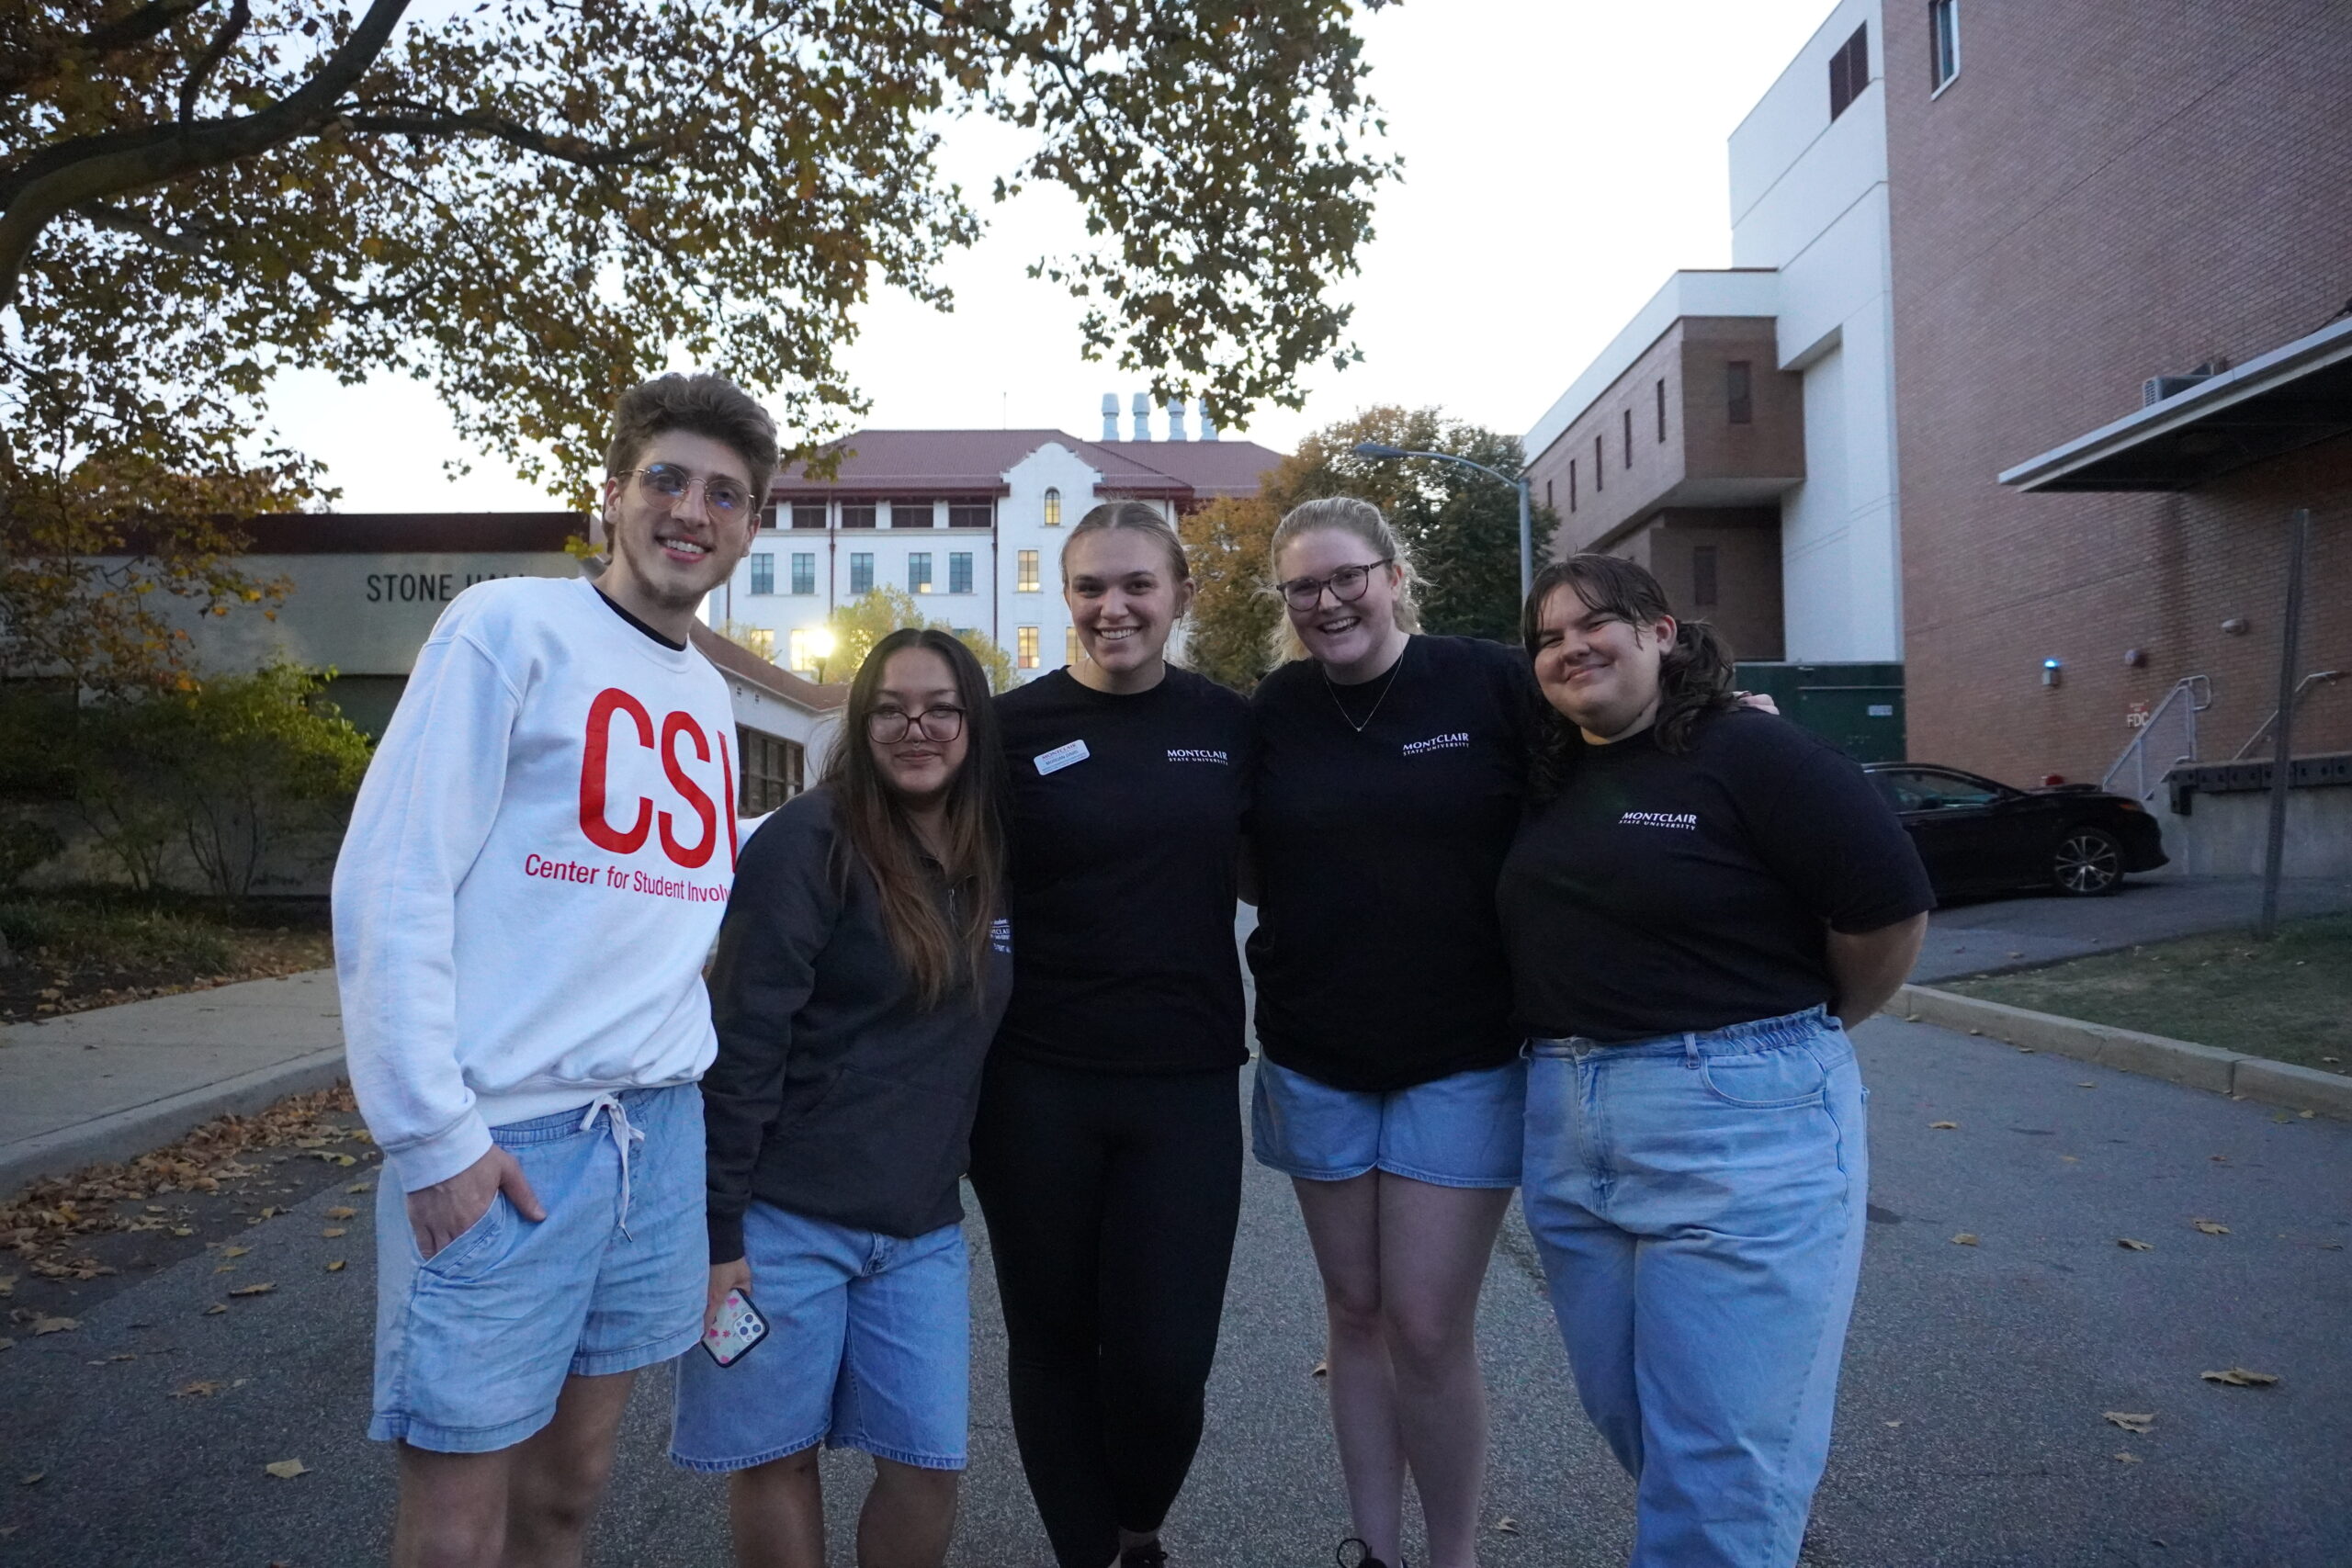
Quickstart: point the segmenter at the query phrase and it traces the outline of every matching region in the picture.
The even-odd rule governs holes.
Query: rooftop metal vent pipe
[[[1101,407],[1102,422],[1102,439],[1105,441],[1114,441],[1118,439],[1118,400],[1115,393],[1107,393],[1102,396]]]

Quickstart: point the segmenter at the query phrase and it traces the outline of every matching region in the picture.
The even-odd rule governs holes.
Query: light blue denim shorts
[[[492,1128],[493,1141],[515,1157],[548,1218],[525,1221],[502,1191],[479,1221],[428,1259],[421,1258],[400,1186],[388,1168],[377,1182],[378,1310],[371,1437],[441,1452],[487,1452],[515,1445],[548,1424],[567,1376],[622,1373],[673,1358],[698,1341],[707,1279],[702,1102],[695,1084],[625,1090],[571,1111]]]
[[[966,1465],[968,1416],[969,1320],[967,1248],[960,1225],[951,1224],[908,1240],[809,1218],[754,1199],[744,1216],[744,1242],[752,1274],[751,1299],[770,1325],[767,1337],[725,1368],[699,1349],[679,1361],[670,1457],[681,1467],[709,1473],[745,1470],[825,1443],[920,1468],[959,1471]]]
[[[1341,1181],[1378,1169],[1424,1183],[1458,1188],[1511,1188],[1519,1183],[1523,1145],[1526,1067],[1521,1059],[1495,1068],[1466,1071],[1400,1090],[1369,1093],[1338,1089],[1261,1057],[1256,1065],[1251,1119],[1253,1152],[1259,1162],[1299,1179]]]

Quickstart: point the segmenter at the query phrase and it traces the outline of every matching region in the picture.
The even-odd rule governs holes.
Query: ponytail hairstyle
[[[842,725],[823,773],[841,830],[831,869],[837,886],[847,887],[852,855],[871,874],[878,889],[884,929],[892,952],[911,979],[922,1007],[937,1008],[957,988],[968,987],[976,1006],[1004,887],[1006,855],[1002,818],[1008,794],[997,720],[986,674],[970,650],[949,632],[937,628],[901,628],[878,641],[852,682]],[[889,658],[909,649],[936,652],[952,670],[964,717],[967,755],[947,793],[944,880],[957,897],[943,913],[925,855],[902,803],[876,761],[866,732]]]
[[[1306,534],[1332,529],[1351,536],[1375,558],[1393,559],[1397,574],[1394,592],[1394,621],[1398,629],[1409,634],[1420,628],[1417,590],[1424,581],[1408,548],[1375,504],[1359,498],[1340,496],[1310,500],[1294,508],[1282,518],[1272,537],[1267,581],[1279,603],[1280,558],[1287,544]],[[1310,655],[1289,620],[1286,604],[1271,632],[1270,648],[1276,663],[1306,659]]]
[[[1659,750],[1671,753],[1686,751],[1702,721],[1736,706],[1734,655],[1729,645],[1709,624],[1678,619],[1674,643],[1664,651],[1659,667],[1660,696],[1653,728]],[[1535,574],[1521,616],[1521,639],[1532,660],[1537,652],[1542,607],[1556,591],[1566,587],[1590,611],[1642,627],[1674,615],[1662,587],[1649,570],[1631,559],[1586,552],[1545,566]],[[1583,742],[1575,726],[1554,709],[1533,758],[1533,793],[1540,801],[1558,793]]]
[[[1065,585],[1068,579],[1067,558],[1072,546],[1085,534],[1112,529],[1125,529],[1150,535],[1168,555],[1172,582],[1183,582],[1191,580],[1188,557],[1177,531],[1157,510],[1143,502],[1119,501],[1101,503],[1086,512],[1066,539],[1059,556]]]

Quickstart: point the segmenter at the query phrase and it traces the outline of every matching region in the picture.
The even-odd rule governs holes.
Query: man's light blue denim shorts
[[[1466,1071],[1399,1090],[1371,1093],[1337,1089],[1261,1057],[1256,1066],[1251,1115],[1253,1152],[1259,1162],[1299,1179],[1343,1181],[1376,1169],[1425,1183],[1457,1188],[1512,1188],[1519,1183],[1523,1145],[1526,1066],[1521,1059],[1495,1068]]]
[[[427,1260],[421,1258],[399,1183],[387,1168],[377,1183],[378,1312],[371,1438],[447,1453],[491,1452],[523,1441],[550,1422],[567,1376],[627,1372],[675,1357],[699,1340],[707,1280],[703,1116],[697,1085],[623,1090],[567,1111],[491,1129],[493,1141],[515,1157],[548,1218],[525,1221],[502,1191],[479,1221]]]
[[[956,1224],[904,1239],[810,1218],[754,1199],[744,1215],[744,1242],[752,1275],[751,1300],[770,1325],[767,1337],[724,1368],[699,1349],[679,1361],[670,1457],[681,1467],[707,1473],[748,1469],[824,1443],[926,1470],[962,1470],[966,1465],[969,1391],[968,1260],[962,1228]]]

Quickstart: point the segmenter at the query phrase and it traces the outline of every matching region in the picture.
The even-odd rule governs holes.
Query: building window
[[[853,552],[850,558],[849,592],[852,596],[862,596],[871,592],[874,584],[874,555],[866,552]]]
[[[1657,439],[1662,446],[1668,439],[1666,383],[1661,378],[1656,384],[1656,404]]]
[[[935,508],[930,500],[893,500],[890,503],[890,527],[895,528],[932,528],[935,521]]]
[[[1866,23],[1859,28],[1829,60],[1830,118],[1834,121],[1864,92],[1871,80]]]
[[[810,552],[797,552],[792,556],[791,575],[791,592],[796,595],[813,595],[816,591],[814,576],[815,555]]]
[[[948,502],[948,525],[952,528],[990,528],[994,522],[994,505],[990,499],[983,497],[954,499]]]
[[[1576,459],[1570,459],[1568,467],[1568,476],[1570,483],[1569,510],[1572,514],[1577,511],[1578,500],[1577,466]]]
[[[761,525],[763,529],[773,530],[780,527],[779,515],[779,505],[773,502],[762,509],[761,517]]]
[[[844,529],[861,528],[871,529],[876,526],[876,503],[870,500],[842,501],[840,507],[840,526]]]
[[[974,556],[967,552],[957,552],[949,555],[949,593],[967,594],[974,592],[973,576]]]
[[[1018,669],[1034,670],[1039,667],[1039,628],[1034,626],[1023,626],[1016,628],[1016,662]]]
[[[1547,510],[1552,510],[1555,504],[1554,498],[1554,480],[1548,478],[1545,481],[1544,497],[1544,505]]]
[[[1623,466],[1630,470],[1632,465],[1633,448],[1631,410],[1627,408],[1622,412],[1622,430]]]
[[[1749,424],[1753,420],[1752,363],[1746,361],[1734,361],[1726,363],[1726,403],[1728,423],[1735,424]]]
[[[750,593],[753,595],[766,595],[775,593],[775,556],[770,552],[757,552],[750,556]]]
[[[1074,665],[1080,660],[1081,653],[1079,635],[1074,626],[1066,628],[1065,648],[1065,665]]]
[[[1605,461],[1602,434],[1596,433],[1593,439],[1595,468],[1594,475],[1594,487],[1597,494],[1605,491]]]
[[[1039,552],[1035,549],[1021,549],[1016,554],[1016,592],[1035,592],[1039,591]]]
[[[1057,488],[1049,488],[1045,491],[1043,501],[1043,516],[1044,525],[1049,527],[1059,527],[1062,521],[1062,497]]]
[[[1709,546],[1694,546],[1691,556],[1691,604],[1695,610],[1712,610],[1718,605],[1718,547]]]
[[[803,790],[805,754],[799,743],[738,726],[740,765],[739,813],[746,817],[770,813]]]
[[[791,509],[791,526],[795,529],[824,529],[827,525],[827,505],[822,502],[795,502]]]
[[[1931,73],[1931,90],[1939,92],[1957,75],[1961,63],[1957,17],[1959,0],[1929,0]]]
[[[805,675],[816,675],[819,671],[818,660],[808,644],[815,634],[822,628],[814,627],[795,628],[788,633],[787,645],[788,666],[793,671]]]
[[[908,592],[916,594],[928,594],[933,591],[932,557],[930,552],[913,552],[908,558]]]

